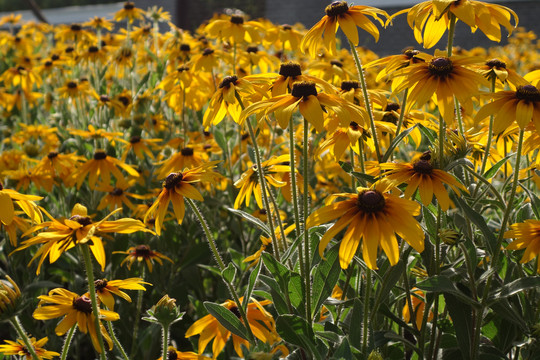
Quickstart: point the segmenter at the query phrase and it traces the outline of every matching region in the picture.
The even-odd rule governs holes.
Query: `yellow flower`
[[[340,243],[339,254],[341,268],[346,269],[356,252],[361,240],[363,239],[363,258],[370,269],[377,269],[377,258],[378,248],[381,247],[387,256],[391,266],[395,265],[399,259],[399,248],[396,239],[396,233],[417,251],[422,252],[424,248],[424,233],[420,225],[414,217],[420,214],[420,207],[416,202],[398,197],[386,192],[394,186],[388,182],[379,181],[370,188],[358,187],[358,194],[343,193],[334,195],[334,197],[346,197],[346,200],[329,205],[315,211],[307,219],[307,229],[340,218],[323,236],[319,244],[319,254],[322,255],[330,240],[346,227],[348,227]]]
[[[120,160],[107,155],[104,151],[99,150],[94,153],[93,158],[86,161],[77,171],[73,173],[72,178],[77,184],[77,188],[80,188],[86,177],[88,176],[88,184],[91,189],[95,189],[99,177],[104,184],[110,184],[112,175],[118,180],[127,181],[120,169],[125,170],[130,175],[134,177],[139,177],[139,174],[136,169]]]
[[[144,19],[145,11],[139,8],[136,8],[133,2],[128,1],[124,3],[122,10],[117,11],[114,15],[114,20],[117,21],[127,20],[131,24],[135,19],[139,20]]]
[[[411,303],[413,311],[414,321],[416,325],[416,328],[420,330],[422,328],[423,318],[425,310],[425,306],[424,295],[423,291],[417,288],[413,288],[411,291],[411,295],[410,299],[407,299],[405,304],[402,310],[402,314],[404,321],[408,323],[413,321],[409,310],[409,302]],[[427,321],[431,321],[433,319],[434,315],[432,311],[430,311]]]
[[[17,342],[5,340],[5,344],[0,344],[0,353],[1,353],[7,356],[11,355],[14,356],[24,356],[28,360],[32,359],[32,355],[26,346],[24,340],[20,339],[17,339]],[[42,347],[47,343],[48,339],[49,338],[45,337],[37,341],[35,337],[31,337],[29,340],[37,356],[41,359],[51,359],[56,356],[60,356],[60,354],[56,352],[47,350]]]
[[[21,294],[20,289],[16,283],[10,277],[6,275],[8,281],[0,280],[0,321],[8,320],[17,314],[19,310],[19,306],[21,302]]]
[[[151,285],[150,283],[144,282],[142,278],[129,278],[122,280],[113,280],[101,279],[95,280],[95,287],[97,295],[100,301],[110,310],[114,310],[114,299],[113,294],[118,296],[130,302],[131,302],[131,298],[124,292],[120,289],[135,290],[146,290],[143,285]]]
[[[22,242],[20,247],[14,251],[19,251],[25,249],[33,245],[40,244],[42,245],[34,255],[29,264],[30,265],[36,258],[40,257],[36,274],[40,274],[41,265],[48,255],[50,263],[54,263],[62,254],[77,245],[87,243],[97,261],[101,266],[103,272],[105,268],[105,253],[102,241],[98,235],[101,233],[122,233],[127,234],[139,231],[152,232],[151,230],[147,229],[141,221],[129,218],[124,218],[108,222],[108,218],[121,210],[121,208],[112,212],[103,219],[95,223],[88,215],[86,207],[80,204],[76,204],[73,208],[69,219],[65,218],[55,219],[45,211],[50,220],[35,226],[24,234],[27,236],[39,230],[44,230],[33,237]]]
[[[488,81],[480,74],[464,66],[478,63],[480,59],[473,57],[453,56],[449,58],[442,56],[437,56],[423,62],[416,63],[404,68],[400,71],[394,72],[394,76],[404,77],[404,80],[394,89],[394,93],[398,93],[408,88],[408,112],[415,103],[417,107],[421,107],[435,95],[440,114],[447,123],[451,123],[454,118],[454,96],[458,99],[461,104],[470,102],[471,96],[477,93],[479,85],[489,86]]]
[[[129,255],[121,262],[121,266],[122,265],[127,262],[128,269],[131,269],[132,264],[136,261],[140,263],[144,260],[150,272],[152,272],[153,268],[153,260],[157,261],[162,266],[162,258],[173,263],[173,260],[162,254],[156,251],[151,250],[147,245],[139,245],[137,246],[128,248],[128,251],[116,251],[112,254],[116,254],[120,253]]]
[[[87,294],[80,296],[68,290],[61,288],[56,288],[49,291],[48,295],[44,295],[38,296],[39,301],[38,308],[33,312],[33,317],[38,320],[48,320],[64,316],[55,329],[56,335],[62,336],[76,324],[82,333],[89,333],[93,344],[97,352],[101,352],[95,325],[95,314],[93,314],[91,301]],[[119,315],[112,311],[99,309],[99,320],[114,321],[119,319]],[[100,330],[104,338],[109,345],[109,350],[113,349],[113,343],[105,328],[100,321]]]
[[[242,345],[249,349],[249,342],[233,334],[222,326],[214,316],[209,314],[196,321],[186,332],[185,336],[190,337],[196,335],[200,335],[198,342],[198,352],[203,353],[208,343],[213,340],[212,352],[215,359],[219,355],[225,346],[227,340],[232,336],[234,349],[238,356],[243,357]],[[253,300],[247,305],[247,318],[254,335],[264,343],[272,345],[280,341],[279,335],[277,333],[274,320],[270,314],[262,307],[271,303],[270,300],[259,301]],[[238,306],[234,301],[228,300],[221,305],[240,318]],[[244,298],[240,298],[240,303]],[[283,355],[288,355],[288,352]]]
[[[82,24],[82,25],[87,27],[91,27],[97,30],[105,29],[111,31],[113,28],[113,23],[105,18],[95,16],[88,21]]]
[[[33,222],[40,223],[42,220],[41,209],[33,202],[44,198],[39,196],[22,194],[14,190],[4,188],[1,182],[0,184],[0,222],[4,225],[10,225],[15,216],[15,212],[14,203],[18,205],[30,218]]]
[[[444,186],[446,184],[453,189],[455,193],[459,195],[461,190],[467,192],[467,189],[452,175],[442,170],[434,168],[431,162],[431,154],[427,151],[417,160],[412,163],[386,163],[380,165],[381,169],[385,171],[382,176],[396,185],[403,183],[407,184],[404,197],[410,199],[418,188],[421,200],[424,206],[428,206],[431,202],[434,194],[443,211],[446,211],[450,207],[451,201]]]
[[[474,119],[476,123],[490,115],[494,115],[493,130],[495,134],[499,134],[509,128],[515,119],[521,129],[525,128],[532,122],[540,133],[540,90],[531,84],[518,86],[515,91],[501,91],[488,95],[495,100],[485,105],[479,110]]]
[[[511,225],[511,230],[504,232],[504,238],[514,238],[515,240],[507,246],[507,250],[519,250],[526,249],[519,263],[526,263],[532,260],[540,254],[540,220],[528,219],[521,223],[516,223]],[[540,261],[538,261],[537,272],[540,273]]]
[[[374,37],[377,42],[379,38],[379,32],[377,28],[367,16],[370,16],[384,27],[384,21],[378,17],[383,15],[386,19],[389,15],[384,11],[373,7],[356,5],[349,7],[346,1],[336,1],[324,8],[326,15],[306,33],[301,42],[300,47],[304,54],[307,50],[311,57],[316,57],[317,52],[322,42],[334,57],[337,53],[336,48],[336,39],[335,35],[339,25],[349,40],[356,46],[359,42],[357,26],[362,28]]]
[[[471,0],[452,1],[450,0],[429,0],[394,14],[389,20],[403,13],[407,13],[407,20],[409,25],[414,31],[414,36],[418,43],[423,43],[425,48],[430,48],[436,45],[443,35],[446,30],[449,26],[449,13],[452,13],[458,19],[462,21],[471,27],[471,31],[474,32],[479,28],[491,41],[501,41],[501,33],[500,26],[503,25],[511,35],[519,20],[515,12],[508,8],[500,5]],[[513,15],[516,25],[511,25],[510,20]],[[422,37],[422,30],[424,33]]]
[[[257,43],[261,41],[260,33],[264,31],[263,25],[255,21],[246,21],[242,15],[232,15],[227,19],[219,19],[211,20],[209,24],[205,28],[205,32],[207,32],[210,37],[219,37],[219,38],[234,44],[245,42],[250,43]]]
[[[154,202],[145,215],[144,222],[153,215],[155,219],[156,234],[160,235],[164,219],[168,209],[169,203],[172,202],[175,216],[179,224],[181,224],[185,213],[184,196],[194,200],[204,201],[204,199],[198,190],[192,184],[204,181],[213,181],[213,177],[211,168],[215,166],[219,161],[212,161],[200,166],[180,172],[173,172],[169,174],[163,182],[163,187],[158,197]]]
[[[164,360],[211,360],[211,358],[205,356],[191,351],[185,352],[178,351],[175,347],[169,345],[167,353],[167,358]],[[156,360],[163,360],[163,357],[161,357]]]

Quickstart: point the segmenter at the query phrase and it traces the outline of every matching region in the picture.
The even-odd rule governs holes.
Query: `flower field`
[[[176,27],[162,8],[141,9],[129,1],[109,19],[95,17],[82,24],[59,25],[25,22],[13,14],[0,19],[0,322],[0,359],[301,359],[538,359],[540,355],[540,92],[539,47],[535,34],[518,27],[519,17],[508,7],[472,0],[453,1],[429,0],[393,14],[372,7],[336,1],[321,10],[321,20],[309,28],[253,19],[239,11],[217,14],[192,32]],[[382,57],[358,45],[362,37],[378,38],[396,17],[406,17],[418,44],[392,56]],[[465,50],[453,41],[456,22],[464,22],[474,35],[493,40],[493,47]],[[508,34],[508,44],[497,45]]]

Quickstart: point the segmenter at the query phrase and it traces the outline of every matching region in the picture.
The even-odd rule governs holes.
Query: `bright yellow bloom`
[[[6,356],[12,355],[13,356],[24,356],[28,360],[32,359],[32,355],[26,346],[24,340],[21,339],[17,339],[17,342],[6,340],[5,341],[6,344],[0,344],[0,353]],[[37,356],[41,359],[52,359],[56,356],[60,356],[60,354],[56,352],[47,350],[42,347],[47,343],[48,339],[49,338],[45,337],[37,341],[35,337],[31,337],[29,340]]]
[[[44,295],[38,296],[39,301],[38,308],[33,312],[33,317],[38,320],[48,320],[64,316],[55,329],[56,335],[62,336],[76,324],[82,333],[89,333],[93,344],[97,352],[101,352],[95,325],[95,314],[93,314],[91,301],[87,294],[80,296],[68,290],[61,288],[56,288],[49,291],[48,295]],[[119,315],[115,312],[103,309],[99,309],[99,320],[114,321],[119,319]],[[109,350],[113,349],[113,343],[105,328],[100,321],[100,330],[104,338],[109,345]]]
[[[14,190],[4,188],[0,182],[0,222],[4,225],[10,225],[15,216],[15,211],[14,204],[17,204],[30,218],[33,222],[38,223],[42,222],[42,217],[40,209],[34,202],[43,199],[43,198],[39,196],[22,194]]]
[[[347,229],[340,243],[339,254],[341,268],[346,269],[356,252],[361,240],[363,239],[363,258],[370,269],[377,269],[377,258],[378,248],[381,247],[387,256],[391,266],[395,265],[399,259],[399,249],[395,234],[397,234],[417,251],[421,253],[424,249],[424,233],[419,223],[414,217],[420,214],[420,206],[416,202],[396,196],[386,192],[394,186],[390,182],[379,181],[370,188],[358,187],[358,194],[341,193],[333,195],[333,197],[346,197],[346,200],[329,205],[315,211],[307,219],[307,229],[336,219],[340,219],[331,226],[321,239],[319,246],[319,254],[323,256],[324,251],[331,239],[347,226]]]
[[[111,280],[103,279],[95,280],[95,287],[97,295],[100,301],[110,310],[114,310],[114,299],[113,294],[118,296],[124,299],[129,302],[131,302],[131,298],[124,292],[120,289],[135,290],[140,290],[144,291],[147,289],[142,285],[151,285],[150,283],[144,282],[142,278],[129,278],[122,280]]]
[[[12,318],[20,310],[19,307],[22,299],[20,289],[16,283],[10,277],[6,275],[7,281],[0,279],[0,321],[8,320]]]
[[[515,240],[506,247],[509,250],[519,250],[526,249],[519,263],[526,263],[537,257],[540,253],[540,220],[529,219],[521,223],[516,223],[511,225],[511,230],[504,232],[504,238],[514,238]],[[540,273],[540,261],[538,261],[537,272]]]
[[[316,57],[317,52],[321,44],[321,40],[325,47],[334,57],[337,53],[336,48],[336,39],[335,35],[339,25],[349,40],[356,46],[359,42],[357,26],[362,28],[374,37],[377,42],[379,38],[379,32],[377,28],[367,16],[371,17],[379,22],[381,26],[384,26],[384,22],[378,15],[388,18],[388,14],[384,11],[373,7],[356,5],[349,7],[346,1],[336,1],[329,5],[325,9],[326,15],[306,33],[300,45],[301,50],[304,52],[308,51],[311,57]]]
[[[515,12],[508,8],[500,5],[487,3],[473,0],[462,0],[458,1],[450,0],[429,0],[394,14],[389,20],[403,13],[407,13],[407,20],[409,25],[414,31],[414,36],[418,43],[423,43],[425,48],[430,48],[436,45],[443,35],[449,26],[449,13],[452,13],[458,19],[462,21],[471,27],[471,31],[474,32],[479,28],[491,41],[501,41],[501,33],[500,26],[503,25],[511,35],[519,20]],[[513,15],[516,25],[511,25],[510,20]],[[424,33],[422,37],[422,30]]]
[[[187,352],[183,352],[179,351],[174,347],[169,345],[167,353],[167,358],[164,360],[212,360],[209,357],[189,351]],[[160,357],[156,360],[163,360],[163,357]]]
[[[416,328],[420,330],[422,328],[423,318],[425,310],[425,306],[424,295],[423,291],[417,288],[413,288],[411,291],[411,295],[410,299],[407,299],[405,304],[402,310],[402,314],[404,321],[408,323],[413,321],[409,309],[409,302],[411,302],[412,308],[414,312],[413,315]],[[432,311],[430,311],[427,321],[431,321],[433,319],[434,315]]]
[[[72,178],[77,184],[77,188],[80,188],[86,177],[89,176],[88,183],[91,189],[95,189],[99,178],[103,184],[110,184],[111,180],[111,175],[113,175],[115,179],[120,180],[127,181],[120,169],[125,170],[130,176],[139,177],[139,174],[136,169],[120,160],[108,155],[103,150],[99,150],[94,153],[93,158],[86,161],[77,171],[73,173]]]
[[[184,196],[194,200],[204,201],[204,199],[198,190],[192,184],[204,181],[213,181],[213,172],[211,169],[220,161],[212,161],[200,166],[180,172],[174,172],[169,174],[163,182],[163,187],[158,197],[154,202],[145,215],[144,222],[153,215],[155,219],[156,234],[160,235],[164,219],[168,209],[169,203],[172,202],[175,216],[179,224],[182,223],[185,211]]]
[[[136,8],[133,2],[128,1],[124,3],[122,10],[117,11],[114,15],[114,20],[117,21],[127,20],[131,25],[135,19],[140,20],[144,19],[145,11],[139,8]]]
[[[442,170],[434,168],[431,162],[431,154],[427,151],[417,160],[412,163],[387,163],[379,165],[385,172],[381,175],[396,185],[406,183],[405,198],[411,198],[418,188],[421,200],[424,206],[428,206],[431,202],[434,194],[443,211],[445,211],[450,207],[451,201],[444,186],[446,184],[453,189],[456,194],[460,195],[460,190],[467,192],[467,189],[452,175]]]
[[[219,37],[219,38],[234,44],[245,42],[250,43],[258,43],[262,40],[260,35],[264,30],[263,25],[255,21],[246,21],[242,15],[232,15],[230,18],[224,19],[219,18],[211,21],[205,28],[205,30],[211,38]]]
[[[156,251],[151,250],[147,245],[139,245],[137,246],[128,248],[128,251],[116,251],[112,254],[116,254],[120,253],[129,255],[121,262],[121,266],[122,265],[127,262],[128,269],[131,269],[132,264],[136,261],[140,263],[144,260],[150,272],[152,272],[153,268],[153,260],[157,261],[162,266],[162,258],[173,263],[173,260],[166,256]]]
[[[141,221],[129,218],[124,218],[108,222],[108,218],[121,210],[121,208],[114,211],[98,222],[94,222],[88,215],[86,207],[80,204],[76,204],[72,210],[70,218],[65,218],[55,219],[45,211],[50,220],[35,226],[24,234],[27,236],[39,230],[44,230],[35,236],[22,242],[20,247],[14,251],[19,251],[40,243],[41,246],[30,261],[29,265],[36,259],[40,257],[36,274],[40,274],[41,265],[48,255],[50,263],[53,263],[59,258],[63,252],[67,251],[77,245],[82,244],[88,244],[96,260],[101,266],[103,272],[105,268],[105,253],[101,237],[97,236],[101,233],[122,233],[127,234],[139,231],[152,232],[151,230],[147,229]]]
[[[209,314],[198,320],[187,330],[185,336],[190,337],[196,335],[200,335],[198,342],[198,352],[203,353],[209,342],[213,341],[212,351],[214,359],[218,356],[225,346],[227,340],[232,336],[234,349],[238,356],[243,357],[241,346],[242,345],[249,349],[249,342],[233,334],[222,326],[214,316]],[[257,301],[253,299],[247,306],[247,318],[254,335],[264,343],[272,345],[280,341],[280,337],[277,333],[274,320],[271,314],[262,307],[271,303],[271,300]],[[240,318],[240,314],[237,305],[234,301],[228,300],[224,303],[220,304]],[[282,351],[284,355],[288,354],[287,348],[282,347]],[[240,302],[244,298],[239,298]]]
[[[493,130],[495,134],[499,134],[510,127],[515,119],[521,129],[524,129],[532,122],[540,133],[540,90],[531,84],[518,86],[515,91],[501,91],[488,95],[495,100],[485,105],[479,110],[474,119],[477,122],[491,115],[495,115],[494,119]]]

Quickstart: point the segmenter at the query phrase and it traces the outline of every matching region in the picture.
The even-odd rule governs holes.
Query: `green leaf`
[[[352,354],[350,345],[348,339],[347,341],[347,337],[343,337],[343,339],[341,343],[332,356],[331,359],[349,360],[353,359],[353,355]]]
[[[368,174],[355,171],[352,171],[350,174],[359,180],[363,182],[367,182],[372,184],[372,183],[376,182],[376,177],[369,175]]]
[[[318,313],[325,300],[332,294],[333,289],[339,278],[341,270],[339,262],[339,245],[335,245],[326,253],[326,261],[321,261],[315,271],[312,288],[312,296],[311,300],[312,310],[312,317]]]
[[[204,302],[204,305],[208,312],[216,318],[222,326],[223,326],[232,333],[246,340],[248,339],[247,330],[244,325],[236,315],[222,305],[210,302]]]
[[[279,314],[290,314],[291,312],[288,307],[286,300],[283,295],[283,293],[280,288],[277,282],[272,278],[261,274],[260,277],[261,281],[265,283],[270,289],[270,294],[272,298],[273,304]]]
[[[234,209],[227,206],[227,210],[231,212],[236,215],[237,215],[254,224],[262,230],[263,230],[268,237],[272,234],[267,226],[267,225],[257,218],[241,210]]]
[[[510,157],[514,155],[515,154],[510,154],[508,155],[499,161],[495,164],[483,174],[482,175],[485,179],[489,179],[493,177],[504,164]]]
[[[229,262],[228,266],[221,272],[222,277],[227,281],[227,282],[232,283],[236,275],[237,268],[236,270],[236,268],[232,262]]]
[[[304,286],[305,288],[304,279],[297,273],[292,273],[288,284],[289,294],[290,301],[292,306],[296,309],[298,313],[303,314],[305,313],[305,303],[304,305],[305,299],[305,293]]]
[[[382,159],[381,162],[382,163],[386,162],[388,160],[399,143],[406,137],[415,129],[416,125],[410,128],[400,132],[400,133],[397,137],[393,139]]]
[[[280,290],[285,293],[288,293],[288,286],[291,274],[291,272],[283,265],[278,262],[271,254],[267,253],[263,253],[262,256],[263,261],[266,267],[280,286]]]
[[[417,283],[416,287],[422,290],[429,292],[435,292],[447,294],[451,294],[455,296],[465,303],[480,308],[480,304],[475,300],[468,296],[458,289],[454,282],[446,276],[440,275],[436,275],[421,282]]]
[[[351,343],[351,345],[359,349],[363,348],[362,347],[362,327],[359,325],[362,324],[363,318],[363,312],[364,304],[358,299],[354,299],[354,303],[351,316],[350,323],[349,336]]]
[[[485,239],[491,253],[492,255],[495,251],[495,247],[497,243],[497,240],[494,234],[485,221],[484,217],[471,208],[468,204],[459,197],[455,196],[454,199],[455,204],[464,212],[466,217],[478,227],[485,237]]]
[[[432,132],[432,130],[430,130],[423,125],[419,123],[416,124],[420,130],[428,139],[430,143],[430,145],[434,143],[436,138],[435,137]]]
[[[227,151],[228,145],[225,136],[222,131],[216,130],[213,134],[217,144],[218,144],[225,154]]]
[[[513,295],[528,289],[540,287],[540,276],[536,276],[532,277],[527,277],[521,278],[504,285],[501,287],[491,295],[489,300],[495,302],[503,298],[506,298]]]
[[[323,355],[319,351],[316,345],[314,333],[312,329],[306,321],[300,317],[292,315],[280,315],[276,321],[276,328],[278,333],[285,341],[302,348],[312,354],[315,359],[324,359]]]
[[[470,342],[474,335],[472,332],[472,307],[467,303],[460,300],[462,299],[451,293],[447,292],[443,294],[447,308],[449,312],[455,331],[458,344],[462,354],[461,359],[469,358],[470,353]]]
[[[540,219],[540,198],[533,192],[521,183],[519,183],[519,184],[523,190],[527,193],[531,201],[532,207],[532,209],[537,219]]]
[[[262,263],[260,260],[252,271],[249,278],[248,286],[247,286],[242,305],[245,310],[248,303],[248,302],[251,297],[254,288],[259,276],[261,268],[262,268]]]

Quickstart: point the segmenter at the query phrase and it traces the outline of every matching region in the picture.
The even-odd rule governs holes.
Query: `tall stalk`
[[[306,308],[306,319],[311,326],[312,321],[311,310],[311,263],[310,259],[311,255],[310,250],[310,245],[309,232],[306,225],[309,214],[309,194],[308,190],[309,182],[308,184],[309,176],[308,172],[309,170],[308,152],[309,146],[309,124],[306,118],[304,119],[303,158],[303,177],[304,183],[303,206],[303,219],[304,241],[304,269]]]
[[[9,321],[15,329],[17,331],[18,335],[23,341],[25,345],[26,348],[32,357],[33,360],[37,360],[41,359],[37,354],[34,347],[31,343],[31,342],[18,317],[19,316],[14,316],[14,317],[9,320]]]
[[[139,291],[137,295],[135,318],[133,328],[133,337],[131,349],[130,353],[132,358],[134,358],[136,354],[137,346],[138,342],[137,341],[140,321],[140,317],[142,310],[142,304],[143,292]],[[145,278],[146,267],[142,266],[141,274],[141,278]]]

